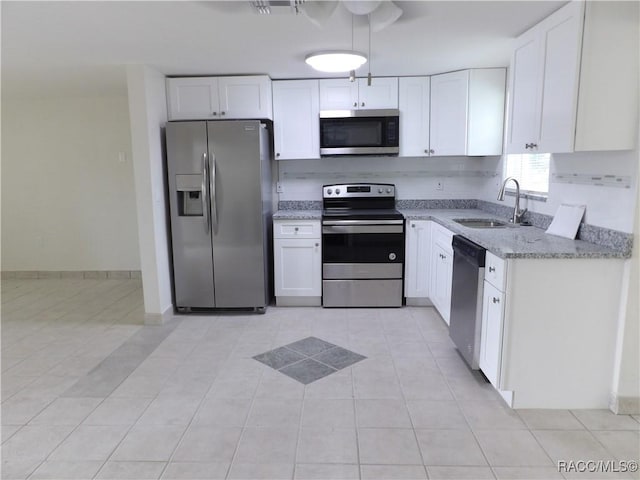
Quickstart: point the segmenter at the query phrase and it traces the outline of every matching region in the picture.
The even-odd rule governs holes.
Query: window
[[[543,154],[514,154],[506,155],[505,162],[505,167],[503,171],[503,178],[512,177],[516,178],[520,185],[521,190],[537,193],[548,193],[549,185],[549,175],[550,153]]]

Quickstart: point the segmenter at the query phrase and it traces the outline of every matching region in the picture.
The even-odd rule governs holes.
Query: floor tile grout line
[[[158,396],[152,397],[152,399],[142,411],[136,420],[127,428],[125,433],[121,439],[117,443],[99,468],[96,472],[92,478],[96,479],[97,477],[106,465],[110,461],[114,454],[122,444],[129,434],[134,427],[138,424],[138,420],[143,416],[157,397]],[[109,395],[104,399],[109,398]]]
[[[105,398],[104,398],[96,405],[97,406],[83,418],[78,425],[77,425],[53,448],[30,474],[25,478],[31,479],[33,475],[43,464],[47,462],[52,454],[81,426],[88,416],[104,402]],[[63,398],[58,396],[57,398],[52,401],[49,405],[59,398]],[[36,417],[34,416],[30,421]],[[77,397],[80,398],[86,398],[84,397]],[[24,426],[28,426],[28,422],[27,424]]]
[[[28,334],[22,338],[22,340],[30,335],[36,334],[38,332],[42,331],[48,325],[53,324],[62,318],[70,312],[62,313],[58,318],[54,319],[47,320],[43,326],[35,331]],[[87,290],[90,288],[88,287],[79,292],[77,292],[71,297],[75,297],[81,295],[83,291]],[[10,374],[11,369],[18,366],[18,365],[23,362],[19,362],[19,363],[3,373]],[[96,317],[99,313],[90,316],[87,320],[87,322],[92,318]],[[49,371],[57,366],[52,364],[50,369],[47,371]],[[116,289],[117,284],[109,289],[110,290]],[[50,341],[45,345],[50,345],[54,341]],[[34,353],[25,358],[25,360],[31,357]],[[58,364],[64,360],[62,358]],[[117,283],[122,283],[122,281],[121,281]],[[46,372],[42,373],[46,375]],[[37,314],[33,315],[36,316]],[[99,282],[102,283],[104,282]]]
[[[479,440],[475,430],[472,426],[467,415],[461,405],[457,395],[453,391],[451,388],[448,377],[442,369],[439,363],[436,360],[436,364],[452,394],[452,396],[457,407],[461,413],[467,424],[471,433],[487,464],[495,478],[499,478],[494,468],[499,466],[497,465],[492,465],[488,458],[484,448]],[[552,465],[553,464],[553,460],[549,454],[540,443],[538,439],[531,431],[528,426],[516,411],[516,415],[522,422],[525,425],[526,429],[549,459]],[[425,342],[430,351],[431,350],[425,338]],[[422,330],[420,335],[424,338]],[[433,352],[431,352],[432,356]]]
[[[192,416],[190,421],[182,433],[170,455],[158,477],[160,479],[164,474],[177,450],[181,444],[186,434],[189,429],[207,397],[207,395],[213,386],[213,382],[212,384],[202,398]],[[160,395],[160,390],[152,399],[138,417],[136,421],[131,426],[123,437],[97,472],[93,478],[95,479],[100,472],[109,461],[113,455],[132,430],[138,423],[140,419],[147,411],[153,403]],[[182,319],[179,324],[172,330],[166,338],[168,338],[182,323]]]
[[[257,393],[261,385],[264,378],[264,370],[260,370],[260,377],[257,385],[253,392],[244,422],[242,427],[232,455],[224,477],[225,479],[229,478],[233,466],[240,446],[246,430],[248,423],[250,417],[254,407]],[[243,328],[243,332],[247,327],[246,325]],[[213,388],[213,385],[210,387]]]
[[[413,434],[413,438],[415,439],[417,449],[422,463],[422,467],[425,473],[426,478],[429,478],[429,476],[421,446],[417,434],[413,418],[412,418],[403,387],[399,377],[395,356],[390,355],[396,379],[397,379],[404,406],[405,406]],[[384,331],[383,332],[385,342],[390,353],[391,353],[391,350],[388,337]],[[428,346],[421,332],[419,333],[428,349]],[[417,327],[417,322],[414,318],[414,322]],[[420,331],[419,327],[417,331]]]

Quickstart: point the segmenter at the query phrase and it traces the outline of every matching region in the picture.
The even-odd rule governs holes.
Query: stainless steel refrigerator
[[[270,168],[271,146],[269,130],[265,124],[257,120],[203,121],[168,122],[166,127],[167,161],[175,304],[178,311],[217,308],[251,308],[262,312],[270,300],[270,264],[271,172]]]

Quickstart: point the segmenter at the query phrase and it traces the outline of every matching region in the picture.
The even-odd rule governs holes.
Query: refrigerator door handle
[[[203,212],[206,218],[205,228],[207,232],[210,231],[210,225],[211,221],[208,206],[207,186],[208,172],[208,168],[207,153],[203,153],[202,158],[203,167],[202,178],[201,193]]]
[[[210,159],[210,177],[209,175],[211,198],[211,207],[213,228],[214,232],[218,226],[217,204],[216,191],[216,163],[215,154],[211,154]]]

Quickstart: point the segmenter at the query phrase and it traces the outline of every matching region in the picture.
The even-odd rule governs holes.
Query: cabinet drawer
[[[454,233],[439,224],[434,222],[432,230],[433,243],[439,245],[448,252],[452,253],[452,240]]]
[[[506,261],[487,251],[486,253],[485,268],[485,279],[498,289],[503,292],[506,290]]]
[[[302,221],[274,221],[274,238],[320,238],[320,221]]]

